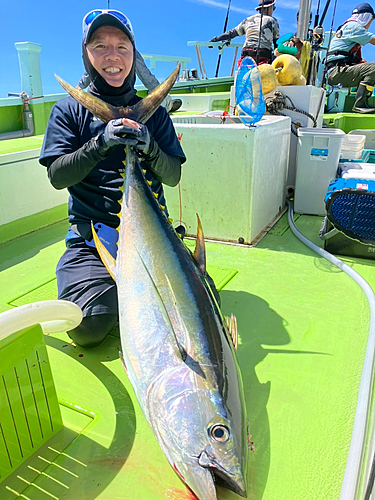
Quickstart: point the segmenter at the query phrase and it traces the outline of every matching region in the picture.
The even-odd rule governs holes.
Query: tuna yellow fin
[[[237,351],[238,349],[238,337],[237,322],[236,318],[232,313],[230,318],[225,316],[224,317],[226,330],[230,339],[231,340],[235,350]]]
[[[206,260],[205,245],[203,231],[200,219],[197,213],[197,222],[198,226],[197,231],[197,236],[195,249],[193,253],[193,256],[199,268],[204,275],[206,272]]]
[[[115,275],[116,273],[116,262],[115,260],[102,243],[98,237],[91,221],[91,226],[93,237],[95,244],[97,250],[103,263],[114,281],[116,281]]]

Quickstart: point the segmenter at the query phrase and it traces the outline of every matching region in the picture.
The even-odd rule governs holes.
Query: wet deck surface
[[[238,357],[244,380],[246,401],[255,451],[249,455],[249,498],[259,500],[338,499],[349,445],[368,330],[369,310],[362,290],[346,275],[313,253],[297,240],[288,228],[284,217],[255,249],[214,243],[207,243],[208,270],[219,286],[223,313],[237,315],[240,339]],[[139,408],[118,356],[120,342],[115,331],[98,349],[86,350],[75,347],[65,333],[45,337],[58,395],[65,404],[62,408],[65,427],[51,442],[34,456],[32,464],[17,471],[0,486],[0,498],[4,500],[17,498],[38,499],[154,499],[191,499],[191,495],[169,465],[152,434]],[[64,239],[67,223],[63,222],[0,245],[0,312],[29,302],[56,298],[55,266],[64,249]],[[296,225],[308,237],[317,243],[321,218],[300,216]],[[375,284],[374,261],[346,259],[370,284]],[[218,487],[219,500],[240,498],[233,493]],[[70,403],[92,412],[91,417],[68,408]]]

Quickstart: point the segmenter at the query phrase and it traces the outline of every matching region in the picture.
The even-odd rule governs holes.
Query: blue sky
[[[55,72],[70,83],[76,84],[83,71],[81,48],[82,18],[88,12],[96,8],[107,8],[109,0],[69,0],[55,1],[37,0],[33,2],[29,0],[11,0],[2,3],[0,38],[0,97],[6,97],[8,92],[21,92],[21,84],[17,52],[13,43],[26,41],[38,43],[43,47],[40,54],[43,89],[44,95],[63,91],[53,76]],[[122,0],[110,0],[110,7],[124,12],[132,22],[135,34],[137,48],[141,53],[191,57],[189,68],[199,68],[194,48],[187,46],[187,41],[206,41],[222,32],[228,5],[228,0],[160,0],[145,0],[130,2]],[[275,15],[279,22],[281,35],[296,30],[296,13],[299,7],[299,0],[277,0]],[[249,15],[253,15],[259,0],[232,0],[227,29],[233,28]],[[214,76],[218,55],[217,49],[202,48],[202,52],[208,76]],[[342,23],[350,14],[356,3],[351,3],[347,0],[338,0],[336,16],[334,27]],[[229,75],[233,53],[231,48],[223,58],[219,76]],[[160,79],[164,79],[173,69],[173,63],[156,65],[155,75]],[[325,30],[330,30],[334,0],[332,0],[324,25]],[[363,52],[368,61],[374,61],[374,46],[366,46]],[[238,37],[234,41],[243,43],[245,37]],[[316,0],[313,0],[313,17],[316,11]],[[325,0],[321,0],[321,13],[325,4]]]

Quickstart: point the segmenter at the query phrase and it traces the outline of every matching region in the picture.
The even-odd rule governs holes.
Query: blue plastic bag
[[[263,116],[265,112],[265,102],[261,87],[260,75],[255,61],[250,57],[245,57],[241,62],[236,81],[235,91],[237,110],[241,121],[246,125],[250,126],[258,122]]]

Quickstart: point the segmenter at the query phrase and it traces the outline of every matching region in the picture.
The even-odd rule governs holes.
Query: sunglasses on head
[[[84,17],[83,22],[83,31],[89,27],[96,17],[102,14],[108,14],[112,15],[118,19],[132,34],[133,32],[132,25],[127,17],[119,11],[115,10],[97,9],[90,12]]]

